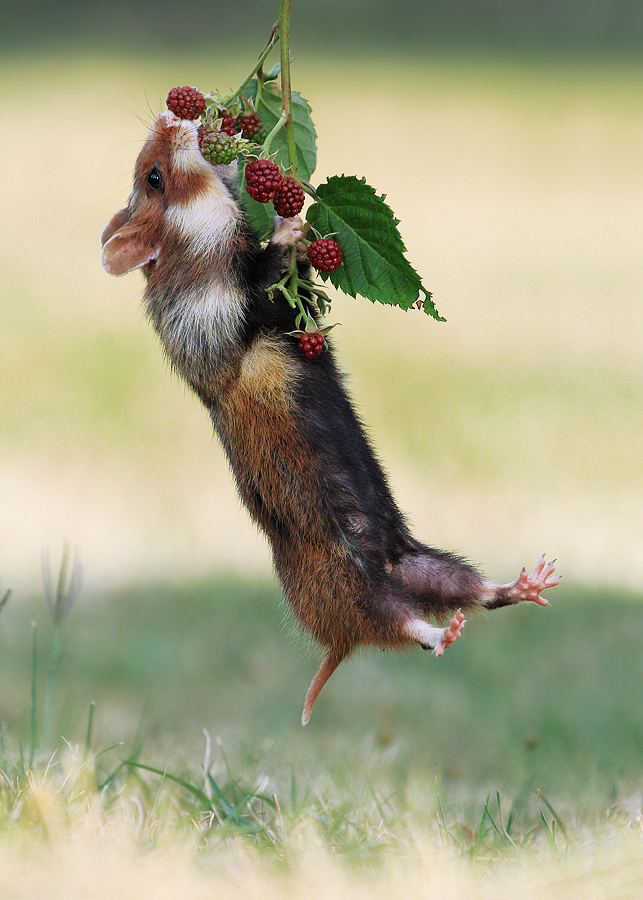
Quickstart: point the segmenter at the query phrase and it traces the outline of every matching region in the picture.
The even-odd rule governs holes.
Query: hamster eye
[[[153,168],[148,174],[146,180],[147,185],[153,190],[159,190],[162,186],[162,180],[160,175],[157,169]]]

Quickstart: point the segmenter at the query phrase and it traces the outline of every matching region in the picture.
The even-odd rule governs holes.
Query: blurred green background
[[[643,41],[643,11],[637,0],[454,0],[448,4],[436,0],[300,0],[294,4],[293,35],[305,43],[330,41],[344,47],[373,44],[388,46],[392,42],[402,48],[484,48],[574,53],[637,52]],[[30,45],[38,39],[44,42],[85,40],[107,42],[117,39],[138,47],[149,45],[175,47],[176,40],[207,46],[212,39],[241,47],[244,36],[256,38],[277,19],[276,5],[262,0],[246,0],[242,3],[185,0],[179,8],[167,0],[91,4],[69,0],[54,5],[38,0],[22,3],[11,0],[4,7],[1,43]]]
[[[546,550],[566,577],[549,610],[524,609],[470,621],[465,639],[439,662],[422,653],[371,655],[343,666],[324,691],[308,729],[298,728],[301,701],[318,660],[286,621],[265,545],[238,504],[225,459],[197,402],[170,372],[140,309],[141,278],[111,279],[100,269],[98,235],[112,214],[126,203],[135,156],[170,87],[183,83],[224,90],[238,83],[252,64],[278,11],[264,3],[182,4],[180,14],[165,4],[16,6],[3,13],[0,85],[8,106],[0,149],[0,591],[9,584],[15,591],[0,618],[0,718],[14,734],[25,733],[29,706],[29,621],[38,619],[45,666],[48,618],[40,587],[40,548],[50,546],[54,562],[65,539],[80,548],[86,587],[68,624],[56,732],[79,740],[89,699],[97,700],[97,732],[105,744],[133,737],[145,706],[150,758],[194,757],[205,725],[235,748],[249,766],[281,767],[304,758],[321,769],[350,751],[408,779],[442,776],[485,793],[492,782],[515,792],[539,787],[605,793],[637,778],[643,732],[640,672],[643,475],[643,292],[640,275],[643,196],[643,68],[636,57],[643,35],[641,6],[632,2],[403,4],[354,2],[316,4],[294,0],[293,7],[293,83],[312,104],[319,137],[318,182],[333,173],[364,175],[395,209],[412,260],[448,323],[337,296],[335,345],[398,498],[422,539],[466,554],[495,579],[507,581]]]

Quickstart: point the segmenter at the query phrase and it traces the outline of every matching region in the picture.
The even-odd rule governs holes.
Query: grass
[[[92,896],[118,889],[119,878],[136,883],[141,864],[148,872],[141,896],[153,896],[166,856],[175,861],[163,891],[180,882],[231,890],[228,879],[248,878],[247,896],[266,896],[269,890],[292,891],[293,896],[322,896],[321,870],[340,898],[353,887],[396,896],[429,877],[436,865],[447,879],[446,896],[484,897],[488,881],[498,890],[510,879],[524,879],[525,889],[558,898],[567,882],[635,897],[640,887],[641,750],[643,743],[643,704],[626,686],[640,682],[643,605],[637,596],[567,588],[550,610],[518,609],[470,622],[467,637],[439,662],[419,652],[351,660],[332,678],[306,730],[298,724],[301,701],[313,667],[284,628],[275,585],[229,578],[185,587],[158,586],[86,599],[57,618],[44,599],[7,601],[0,622],[0,853],[6,886],[19,884],[29,898],[41,896],[33,868],[47,873],[49,896],[89,878],[88,859],[109,871]],[[70,565],[59,596],[71,597]],[[48,740],[43,732],[48,714],[54,720]],[[51,660],[60,652],[58,671],[52,674]],[[34,635],[37,653],[28,664]],[[51,689],[56,700],[47,714]]]
[[[522,802],[537,790],[591,813],[623,786],[637,783],[643,746],[643,698],[625,688],[643,680],[640,646],[643,639],[643,606],[637,596],[561,587],[552,610],[518,609],[472,620],[465,640],[440,662],[421,652],[394,654],[368,653],[343,666],[331,680],[307,729],[298,725],[303,696],[316,666],[316,654],[302,652],[301,640],[293,639],[282,623],[283,610],[276,585],[227,579],[189,586],[160,586],[108,595],[80,604],[66,624],[54,717],[58,728],[53,746],[63,747],[60,736],[79,744],[85,739],[89,701],[95,701],[93,740],[98,747],[145,736],[145,762],[159,767],[178,752],[189,765],[201,757],[204,727],[220,739],[247,772],[263,765],[287,782],[291,765],[302,766],[316,776],[333,767],[341,778],[352,778],[356,759],[363,760],[358,769],[380,773],[406,796],[415,781],[431,782],[435,774],[456,793],[464,785],[476,803],[491,787]],[[12,601],[4,610],[0,640],[0,682],[3,686],[2,717],[11,732],[29,734],[31,671],[24,661],[30,657],[31,621],[38,621],[38,667],[44,681],[49,665],[50,632],[45,607]],[[347,751],[352,759],[344,772],[340,761]]]

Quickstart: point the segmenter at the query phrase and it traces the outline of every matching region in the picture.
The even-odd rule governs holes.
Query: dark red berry
[[[267,159],[258,159],[248,164],[245,171],[246,183],[246,189],[252,198],[262,203],[266,203],[275,196],[283,181],[283,177],[277,164]]]
[[[308,248],[307,254],[310,261],[314,267],[320,271],[328,272],[336,269],[342,264],[342,253],[341,248],[338,242],[334,240],[325,238],[313,241]]]
[[[221,122],[220,131],[228,134],[233,137],[236,133],[235,119],[233,116],[225,114],[221,118]]]
[[[322,352],[325,341],[324,337],[320,332],[310,334],[306,333],[298,340],[298,347],[302,352],[306,358],[314,358]]]
[[[276,211],[280,216],[288,218],[296,215],[302,210],[305,198],[303,190],[300,184],[294,178],[288,177],[283,179],[282,184],[273,200],[274,206]]]
[[[257,113],[239,115],[236,124],[238,129],[240,129],[244,137],[248,138],[252,138],[261,130],[263,123],[261,119]]]
[[[202,124],[198,129],[198,141],[201,152],[205,159],[214,164],[219,165],[227,165],[236,159],[239,151],[239,147],[237,141],[227,133],[214,130],[208,126]]]
[[[197,119],[205,109],[205,100],[203,94],[195,88],[187,86],[173,88],[168,94],[166,102],[168,107],[177,117],[187,119]]]
[[[255,133],[251,139],[253,143],[261,146],[265,141],[269,133],[267,127],[263,124],[259,131]]]

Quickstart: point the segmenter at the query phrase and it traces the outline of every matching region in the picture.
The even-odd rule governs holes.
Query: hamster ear
[[[135,269],[141,267],[158,258],[160,248],[140,238],[140,228],[133,224],[125,224],[107,239],[102,249],[101,260],[103,267],[108,274],[115,276],[122,276]],[[108,233],[113,221],[121,214],[117,214],[102,234]]]
[[[116,213],[110,220],[101,233],[100,239],[101,247],[129,220],[129,212],[128,208],[124,208]]]

